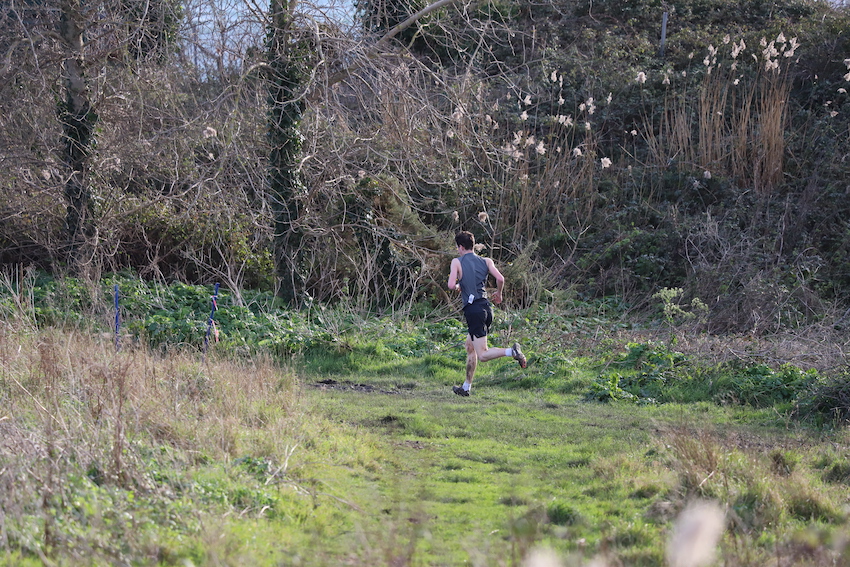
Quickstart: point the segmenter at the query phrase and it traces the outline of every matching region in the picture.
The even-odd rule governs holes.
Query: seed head
[[[668,543],[667,553],[668,565],[672,567],[699,567],[710,564],[714,557],[717,544],[725,528],[725,516],[723,510],[715,503],[702,501],[690,504],[680,515],[676,522],[670,539]]]

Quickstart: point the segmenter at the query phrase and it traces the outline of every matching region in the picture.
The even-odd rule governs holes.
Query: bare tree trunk
[[[87,167],[90,154],[94,128],[97,118],[89,100],[84,73],[82,18],[80,0],[62,0],[61,5],[61,15],[59,30],[66,54],[63,64],[63,77],[66,99],[60,103],[59,114],[63,129],[62,159],[67,171],[64,191],[67,204],[67,211],[65,224],[68,247],[66,258],[72,270],[78,272],[85,260],[81,253],[83,246],[95,234],[91,210],[91,193],[87,177]]]
[[[270,144],[269,167],[270,203],[274,218],[274,259],[279,288],[278,295],[289,303],[294,304],[302,294],[304,284],[302,270],[302,250],[303,232],[299,225],[299,201],[303,191],[303,183],[299,169],[303,138],[300,127],[305,107],[304,93],[307,74],[305,68],[308,49],[294,32],[292,21],[296,0],[270,0],[270,23],[268,50],[269,74],[269,140]]]

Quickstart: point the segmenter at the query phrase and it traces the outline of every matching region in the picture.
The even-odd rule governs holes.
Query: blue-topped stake
[[[211,311],[208,319],[208,323],[204,342],[203,353],[203,361],[205,362],[206,353],[208,348],[209,340],[212,328],[213,327],[214,315],[217,309],[217,298],[220,284],[216,282],[215,286],[214,293],[211,299]]]
[[[115,348],[116,352],[120,350],[120,325],[119,288],[118,284],[114,284],[114,296],[115,318],[114,326],[115,330]]]

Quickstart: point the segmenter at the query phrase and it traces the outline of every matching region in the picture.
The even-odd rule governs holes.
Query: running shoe
[[[524,369],[527,365],[527,361],[526,357],[522,352],[519,343],[515,342],[511,347],[513,354],[513,358],[518,361],[520,367]]]

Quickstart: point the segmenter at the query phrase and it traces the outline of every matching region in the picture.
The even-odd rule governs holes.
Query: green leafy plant
[[[817,382],[818,374],[816,370],[804,370],[789,364],[784,364],[775,369],[765,364],[747,364],[736,361],[722,367],[713,378],[714,398],[721,403],[736,403],[756,407],[768,407],[775,406],[787,410],[794,401]]]
[[[620,399],[643,403],[659,403],[674,400],[682,390],[683,383],[690,379],[683,371],[688,362],[686,357],[663,344],[648,342],[646,343],[628,343],[626,352],[610,361],[608,366],[621,370],[603,373],[592,386],[588,398],[603,401]]]

